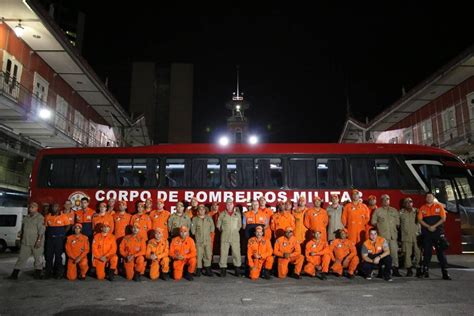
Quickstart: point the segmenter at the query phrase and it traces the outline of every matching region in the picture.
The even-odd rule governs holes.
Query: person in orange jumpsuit
[[[170,212],[164,209],[164,200],[158,198],[157,203],[157,209],[151,212],[150,213],[149,215],[152,222],[152,228],[153,232],[152,233],[158,228],[162,229],[163,238],[167,240],[169,235],[168,232],[168,221],[170,216]]]
[[[114,223],[114,234],[118,244],[120,244],[121,241],[124,236],[128,234],[127,230],[130,224],[131,219],[132,215],[130,215],[127,211],[127,202],[125,201],[119,201],[118,204],[118,212],[117,212],[113,215]]]
[[[137,203],[137,213],[132,216],[131,218],[130,225],[134,226],[138,224],[139,230],[139,235],[143,237],[146,240],[144,241],[148,240],[148,232],[152,227],[152,223],[150,218],[148,214],[145,213],[145,203],[141,201]]]
[[[198,211],[198,207],[199,203],[196,197],[192,197],[190,203],[190,204],[186,209],[185,214],[191,219],[195,216],[197,216]]]
[[[285,230],[285,235],[277,239],[275,243],[274,250],[274,254],[278,259],[278,278],[285,278],[288,273],[288,264],[294,264],[295,266],[294,270],[293,277],[297,279],[302,279],[300,274],[304,263],[304,257],[301,253],[301,247],[296,238],[293,234],[293,228],[288,226]]]
[[[75,279],[83,280],[86,278],[86,274],[88,270],[88,264],[87,255],[90,251],[89,241],[87,237],[81,233],[82,228],[82,224],[77,223],[73,227],[74,234],[68,236],[65,247],[68,260],[67,261],[67,278],[70,280],[77,280]],[[77,274],[77,266],[79,266],[80,272],[79,277]]]
[[[120,254],[124,259],[124,265],[126,278],[129,280],[140,281],[140,277],[144,274],[146,266],[144,257],[146,253],[146,242],[144,238],[139,234],[139,226],[135,224],[132,228],[132,234],[125,236],[122,240],[120,244]]]
[[[249,277],[253,280],[257,280],[260,276],[263,267],[264,267],[262,275],[265,279],[270,279],[270,273],[273,266],[274,259],[273,254],[273,250],[270,242],[263,237],[264,233],[264,230],[262,226],[257,226],[255,229],[255,237],[251,237],[248,242],[247,251],[247,255],[248,265],[250,269]]]
[[[147,198],[146,200],[145,198],[145,208],[144,212],[149,215],[150,215],[150,214],[153,210],[153,200],[151,198]]]
[[[292,211],[292,214],[295,219],[295,223],[294,234],[298,242],[298,243],[302,244],[304,243],[307,229],[304,225],[304,216],[306,212],[308,209],[306,206],[306,201],[305,197],[301,196],[300,196],[298,200],[298,204],[296,208]]]
[[[45,236],[46,236],[45,243],[45,278],[50,278],[54,273],[54,277],[58,279],[62,278],[64,271],[62,261],[62,255],[64,252],[64,248],[66,237],[66,235],[70,228],[70,224],[68,216],[60,212],[60,207],[58,203],[54,203],[49,214],[46,215],[44,222],[46,227]]]
[[[107,278],[109,281],[113,281],[116,268],[117,268],[118,258],[116,254],[117,250],[117,246],[116,241],[114,235],[110,233],[110,228],[106,223],[102,227],[102,231],[94,236],[92,247],[93,265],[96,269],[97,279],[102,281],[105,277],[106,273],[105,269],[108,264]]]
[[[311,276],[315,277],[320,270],[320,279],[325,280],[327,279],[327,274],[329,270],[329,265],[331,260],[331,256],[330,249],[328,245],[326,240],[322,239],[322,233],[316,230],[313,234],[313,239],[307,242],[305,249],[305,257],[307,262],[304,268],[305,273]]]
[[[369,238],[369,232],[373,227],[371,224],[371,220],[373,212],[378,208],[377,204],[377,200],[375,196],[370,194],[367,200],[367,206],[369,210],[369,220],[365,228],[365,235],[364,240],[370,239]]]
[[[164,230],[160,228],[156,228],[154,231],[154,237],[148,241],[146,252],[146,259],[151,260],[150,269],[150,279],[155,280],[160,276],[160,265],[162,270],[161,279],[164,280],[168,280],[169,266],[170,261],[169,256],[169,245],[168,240],[164,238]]]
[[[266,205],[266,200],[263,196],[259,198],[259,210],[265,213],[266,214],[267,222],[265,229],[264,238],[268,240],[271,240],[272,236],[272,232],[270,228],[269,223],[270,220],[273,215],[273,213],[272,209],[268,208]]]
[[[95,213],[95,211],[87,206],[89,206],[89,200],[86,196],[81,199],[81,208],[75,211],[75,223],[79,223],[82,224],[82,233],[88,237],[90,242],[92,242],[93,235],[92,220],[93,216]]]
[[[327,241],[327,227],[329,220],[327,212],[324,208],[321,208],[322,201],[320,197],[315,195],[314,198],[314,207],[306,212],[304,218],[304,225],[310,232],[308,240],[313,237],[310,233],[318,230],[321,234],[322,241]]]
[[[99,204],[99,213],[94,214],[93,218],[92,219],[92,226],[95,234],[96,233],[100,233],[101,231],[101,226],[105,224],[107,224],[110,228],[110,232],[113,233],[114,231],[114,220],[113,216],[107,213],[107,205],[104,201]]]
[[[180,236],[174,237],[171,242],[170,251],[170,255],[173,260],[173,273],[175,281],[182,279],[184,267],[187,265],[187,273],[185,273],[185,278],[189,281],[193,281],[193,275],[196,269],[197,261],[197,250],[193,239],[189,235],[189,229],[185,226],[181,226],[179,232],[180,230]]]
[[[116,199],[112,198],[107,201],[107,214],[111,216],[113,216],[115,213],[115,209]]]
[[[330,247],[330,251],[332,258],[334,262],[331,268],[333,272],[339,276],[343,276],[343,269],[347,267],[347,272],[346,276],[350,279],[354,278],[354,273],[359,263],[359,259],[357,255],[357,251],[355,245],[351,240],[347,239],[347,229],[339,229],[336,234],[337,238],[331,242]]]
[[[72,208],[72,203],[70,199],[66,200],[63,206],[62,214],[65,214],[68,218],[71,225],[73,225],[75,222],[75,212]],[[72,230],[73,227],[71,227],[71,228],[68,232],[68,234],[72,234],[74,233]]]
[[[365,228],[369,221],[369,210],[367,206],[362,202],[361,197],[361,193],[357,190],[352,190],[352,202],[345,204],[342,215],[342,223],[347,230],[348,234],[348,239],[357,245],[357,246],[364,241],[365,233]]]
[[[277,211],[272,217],[270,221],[270,227],[273,232],[275,240],[284,235],[286,227],[291,227],[295,230],[295,219],[291,212],[292,208],[292,204],[291,200],[287,200],[284,202],[282,202],[277,205]]]

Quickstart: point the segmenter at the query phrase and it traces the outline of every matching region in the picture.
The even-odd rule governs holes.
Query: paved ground
[[[32,263],[18,281],[0,280],[0,315],[72,315],[189,314],[291,314],[338,314],[375,315],[379,314],[436,315],[474,315],[474,256],[449,256],[450,271],[453,281],[442,281],[439,269],[432,267],[432,278],[428,280],[421,280],[414,278],[396,278],[390,283],[377,279],[367,281],[359,277],[352,281],[342,278],[330,277],[326,282],[305,277],[301,280],[287,279],[260,280],[255,282],[230,275],[223,279],[216,277],[199,277],[193,282],[185,281],[151,281],[145,278],[139,283],[122,279],[112,282],[89,279],[83,282],[77,281],[57,280],[37,281],[32,278]],[[0,258],[0,278],[9,275],[15,261],[15,254],[2,254]]]

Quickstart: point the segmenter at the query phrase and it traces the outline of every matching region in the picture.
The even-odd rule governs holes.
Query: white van
[[[0,253],[4,253],[7,248],[16,249],[20,247],[20,232],[22,227],[23,217],[27,215],[27,207],[0,207]]]

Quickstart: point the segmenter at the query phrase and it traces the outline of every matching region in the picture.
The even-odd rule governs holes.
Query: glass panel
[[[253,159],[227,159],[226,182],[226,186],[233,188],[243,188],[241,187],[249,188],[253,187]]]
[[[185,159],[166,159],[165,174],[166,186],[173,187],[182,187],[186,186],[185,175]]]
[[[273,158],[269,159],[256,159],[255,167],[256,181],[256,187],[263,188],[268,188],[281,187],[282,183],[283,175],[282,177],[283,170],[281,160],[280,158]]]
[[[290,170],[289,175],[289,184],[290,188],[303,188],[314,187],[316,186],[315,167],[315,159],[295,158],[289,160],[289,166]]]

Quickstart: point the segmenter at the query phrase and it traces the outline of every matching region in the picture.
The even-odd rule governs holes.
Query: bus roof
[[[167,144],[137,147],[98,147],[76,148],[58,148],[44,149],[40,151],[39,156],[46,155],[95,154],[286,154],[290,153],[295,154],[367,154],[371,153],[386,154],[408,154],[437,155],[455,157],[455,155],[445,150],[433,147],[417,145],[399,144],[384,144],[372,143],[350,144],[328,143],[293,143],[289,144],[281,143],[256,144],[258,145],[240,144],[232,144],[224,147],[217,144]]]

